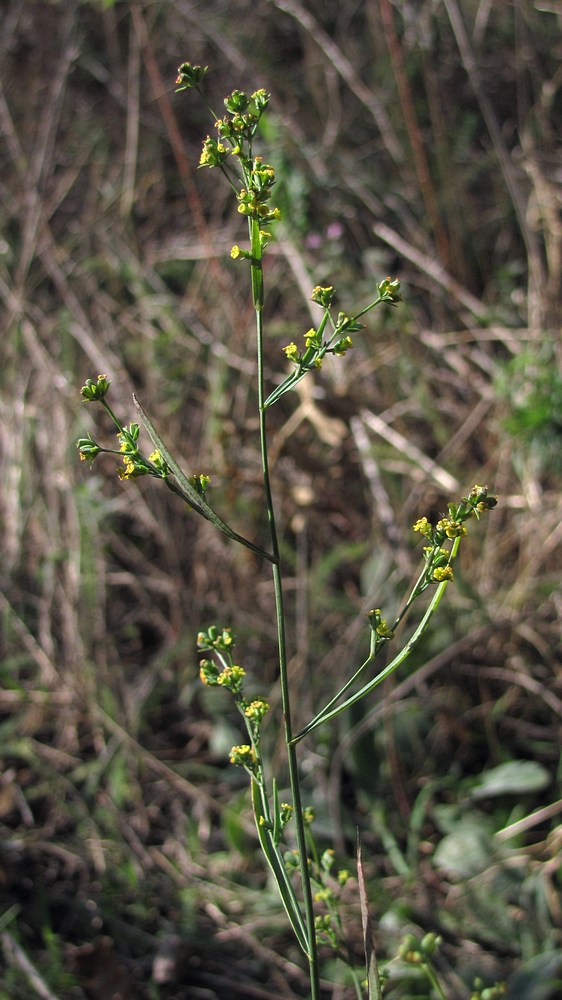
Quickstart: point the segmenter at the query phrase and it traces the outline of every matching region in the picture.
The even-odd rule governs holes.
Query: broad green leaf
[[[471,792],[471,798],[478,799],[508,794],[521,795],[539,791],[547,787],[550,783],[550,775],[546,768],[536,761],[530,760],[515,760],[504,763],[484,772]]]
[[[433,862],[436,867],[444,870],[450,874],[462,878],[469,878],[484,870],[489,864],[494,852],[494,847],[491,835],[485,825],[484,818],[480,820],[476,817],[465,817],[455,828],[439,842],[433,856]]]

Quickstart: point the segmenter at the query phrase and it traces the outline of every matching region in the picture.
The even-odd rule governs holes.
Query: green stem
[[[252,259],[252,289],[256,314],[258,381],[258,394],[262,471],[273,558],[272,567],[275,599],[280,677],[280,682],[284,720],[285,737],[288,753],[289,778],[293,802],[295,823],[308,943],[307,958],[309,965],[311,1000],[319,1000],[320,993],[318,960],[312,891],[308,866],[306,840],[296,746],[292,743],[293,737],[286,645],[282,579],[278,539],[269,470],[264,399],[263,324],[262,310],[263,294],[262,252],[259,237],[259,223],[255,220],[250,220],[250,232]]]
[[[438,980],[434,970],[430,963],[427,962],[422,965],[423,970],[437,993],[440,1000],[448,1000]]]
[[[418,644],[428,627],[431,619],[436,611],[448,582],[445,581],[439,584],[432,600],[420,623],[410,639],[394,659],[369,682],[340,705],[330,710],[323,709],[304,729],[293,738],[293,743],[297,743],[316,728],[336,717],[369,694],[405,661]],[[334,699],[328,704],[333,705]]]

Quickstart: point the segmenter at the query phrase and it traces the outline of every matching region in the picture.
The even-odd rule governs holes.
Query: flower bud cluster
[[[216,626],[212,625],[207,631],[200,631],[197,636],[197,647],[199,651],[210,650],[216,650],[229,651],[235,646],[235,639],[230,626],[219,630]]]
[[[335,290],[334,286],[321,287],[323,286],[317,286],[312,290],[311,300],[315,303],[320,305],[324,308],[328,308],[331,306]]]
[[[200,662],[200,679],[207,686],[220,686],[228,690],[237,695],[241,692],[243,679],[245,675],[245,671],[241,666],[234,664],[228,664],[220,667],[212,660],[204,658]]]
[[[179,66],[176,81],[177,88],[176,92],[194,88],[197,89],[207,73],[208,67],[202,67],[198,65],[194,65],[190,62],[184,62]]]
[[[353,342],[349,334],[363,329],[363,324],[359,323],[355,317],[350,317],[341,311],[334,320],[330,311],[335,290],[333,286],[324,287],[315,286],[310,299],[324,309],[324,314],[318,327],[309,329],[304,335],[304,349],[300,350],[296,343],[292,342],[283,348],[286,357],[296,365],[299,374],[315,367],[320,368],[326,354],[342,356],[353,347]]]
[[[381,303],[396,304],[401,298],[399,292],[400,282],[389,277],[377,285],[377,298],[357,315],[350,316],[344,312],[339,312],[335,318],[331,312],[335,291],[334,286],[317,286],[312,290],[311,300],[322,307],[324,314],[318,327],[310,329],[304,334],[304,349],[299,349],[296,343],[292,342],[283,348],[286,357],[296,366],[298,375],[315,368],[321,368],[325,355],[330,354],[339,357],[345,355],[353,346],[352,334],[364,329],[364,324],[359,322],[359,317]]]
[[[224,104],[227,114],[222,118],[216,119],[215,126],[220,136],[232,145],[232,152],[236,155],[241,155],[243,142],[250,143],[255,134],[261,118],[269,103],[270,95],[262,88],[249,95],[239,90],[234,91],[224,99]]]
[[[82,400],[86,402],[102,401],[105,397],[111,384],[106,375],[98,375],[96,382],[91,379],[86,380],[80,391]]]
[[[470,996],[470,1000],[500,1000],[507,994],[507,988],[506,984],[502,982],[496,983],[491,986],[484,986],[482,980],[477,978],[474,983],[474,989]]]
[[[117,469],[118,474],[120,479],[131,479],[139,476],[150,475],[160,479],[166,479],[170,471],[168,465],[158,449],[154,450],[146,459],[142,454],[138,447],[140,428],[137,423],[132,423],[127,427],[123,427],[117,438],[120,444],[119,452],[123,457],[123,465]]]
[[[335,852],[331,849],[326,849],[319,858],[316,850],[312,852],[315,860],[309,862],[311,879],[317,886],[314,893],[314,901],[322,907],[325,912],[318,914],[315,919],[315,926],[318,943],[327,945],[336,951],[341,947],[342,933],[342,923],[340,911],[340,903],[342,891],[350,878],[350,873],[346,868],[334,872],[335,860]]]
[[[379,283],[377,287],[381,301],[382,301],[395,305],[401,301],[402,301],[402,296],[400,293],[400,281],[387,276],[383,281]]]
[[[269,95],[262,88],[250,95],[235,89],[224,101],[226,114],[215,121],[217,139],[207,136],[204,141],[199,163],[200,167],[219,167],[226,171],[227,160],[235,156],[239,161],[242,172],[243,185],[237,193],[238,212],[249,219],[257,220],[260,224],[276,221],[280,218],[280,211],[270,205],[271,194],[275,179],[275,169],[252,153],[252,143],[262,115],[269,103]],[[193,67],[189,64],[183,64],[177,80],[185,84],[180,89],[195,85],[183,81],[191,78]],[[231,252],[233,259],[249,257],[248,253],[235,246]],[[185,66],[192,69],[181,74]],[[264,238],[270,235],[263,233]]]
[[[110,382],[106,375],[98,375],[97,380],[87,379],[81,389],[81,396],[84,402],[100,402],[118,429],[117,439],[119,444],[118,448],[105,448],[98,444],[90,435],[78,439],[77,446],[81,460],[90,462],[90,466],[100,453],[119,455],[123,464],[116,469],[121,479],[130,479],[145,475],[149,475],[161,479],[167,479],[170,473],[168,465],[159,450],[155,450],[146,458],[141,452],[138,445],[140,430],[139,424],[134,422],[126,426],[122,425],[113,412],[106,399],[110,385]]]
[[[258,774],[260,763],[259,745],[260,741],[260,731],[263,720],[270,708],[265,698],[255,697],[248,701],[244,696],[243,684],[246,673],[243,667],[233,662],[232,653],[235,643],[231,628],[212,625],[206,630],[200,631],[197,636],[197,647],[200,652],[213,652],[214,659],[204,657],[200,662],[199,676],[203,684],[210,687],[217,686],[230,691],[233,696],[237,708],[243,717],[250,741],[249,747],[253,755],[251,768],[246,746],[233,748],[230,757],[232,763],[242,765],[254,775]],[[285,813],[287,823],[290,806],[286,806]]]
[[[461,538],[468,533],[464,522],[473,517],[479,518],[483,513],[494,509],[498,502],[496,497],[489,494],[488,487],[476,484],[467,497],[463,497],[459,503],[448,503],[448,516],[444,516],[434,525],[424,516],[413,524],[413,530],[421,534],[430,544],[424,547],[423,552],[426,563],[426,577],[419,591],[423,590],[428,583],[439,583],[453,579],[453,571],[450,564],[451,550],[443,547],[447,542]]]
[[[77,442],[77,447],[79,451],[79,456],[81,461],[88,461],[90,464],[90,468],[97,455],[103,450],[92,438],[90,434],[85,437],[79,438]]]
[[[393,630],[388,626],[387,619],[382,616],[380,609],[374,609],[369,612],[368,616],[369,624],[371,631],[371,651],[372,655],[376,655],[383,644],[391,640],[394,636]]]
[[[211,482],[211,478],[205,474],[195,474],[187,478],[189,482],[200,496],[204,497],[209,484]]]
[[[257,156],[243,163],[246,186],[242,187],[237,196],[239,213],[247,218],[257,220],[260,225],[280,220],[280,212],[278,208],[272,208],[270,202],[273,186],[275,182],[275,170],[270,164],[264,164],[261,157]]]
[[[200,168],[206,166],[211,167],[223,166],[231,150],[221,142],[207,136],[203,143],[202,151],[200,157],[199,164]]]
[[[406,935],[402,941],[398,950],[398,954],[401,959],[409,964],[418,965],[423,965],[434,955],[442,942],[442,938],[434,933],[429,932],[419,939],[412,933]]]
[[[233,746],[229,754],[229,759],[231,764],[244,767],[250,774],[254,775],[258,773],[258,765],[255,751],[253,747],[248,744]]]

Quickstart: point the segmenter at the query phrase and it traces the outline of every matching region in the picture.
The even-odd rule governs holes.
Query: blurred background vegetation
[[[118,483],[112,461],[80,466],[74,440],[88,431],[107,444],[113,435],[100,410],[80,404],[80,384],[104,371],[112,380],[112,406],[131,421],[133,388],[186,469],[212,475],[212,502],[229,522],[258,540],[264,537],[256,431],[252,320],[245,271],[227,253],[245,235],[232,196],[215,174],[195,170],[209,115],[194,94],[174,94],[175,69],[184,59],[210,66],[206,90],[214,108],[232,88],[270,90],[273,102],[263,136],[265,158],[277,167],[284,220],[267,262],[267,361],[272,384],[285,367],[281,347],[310,327],[311,287],[334,282],[343,310],[362,306],[386,273],[401,278],[405,303],[378,313],[345,358],[329,364],[271,411],[271,431],[291,627],[291,672],[302,724],[364,656],[366,610],[377,605],[392,618],[415,572],[419,553],[410,525],[481,482],[500,495],[499,509],[472,528],[436,627],[416,660],[380,694],[302,747],[307,799],[316,809],[318,838],[346,864],[359,826],[380,958],[392,957],[403,931],[436,930],[445,938],[439,964],[450,1000],[467,998],[474,978],[507,980],[510,1000],[552,1000],[562,994],[560,734],[562,713],[560,598],[562,377],[560,373],[562,18],[557,0],[235,0],[81,0],[4,0],[0,41],[0,403],[2,558],[0,564],[0,988],[2,997],[149,1000],[306,996],[302,966],[256,847],[244,774],[225,764],[241,730],[228,700],[199,684],[195,637],[201,626],[231,624],[237,633],[239,661],[276,708],[266,734],[282,775],[271,582],[267,568],[188,513],[154,482]],[[427,988],[396,965],[388,996],[427,997]],[[356,881],[346,896],[347,930],[361,960]],[[343,971],[326,961],[325,996],[344,1000]]]

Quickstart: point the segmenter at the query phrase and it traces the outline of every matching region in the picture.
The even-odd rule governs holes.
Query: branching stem
[[[256,316],[258,385],[261,460],[266,504],[273,557],[272,569],[275,599],[281,695],[284,718],[285,739],[288,752],[289,777],[294,810],[294,815],[308,942],[307,958],[309,965],[311,1000],[319,1000],[319,972],[312,892],[308,864],[307,852],[296,745],[292,742],[293,736],[285,632],[285,623],[282,578],[277,530],[269,470],[267,442],[264,385],[263,342],[263,274],[261,264],[262,251],[259,242],[258,223],[250,220],[250,236],[252,248],[252,286]]]

